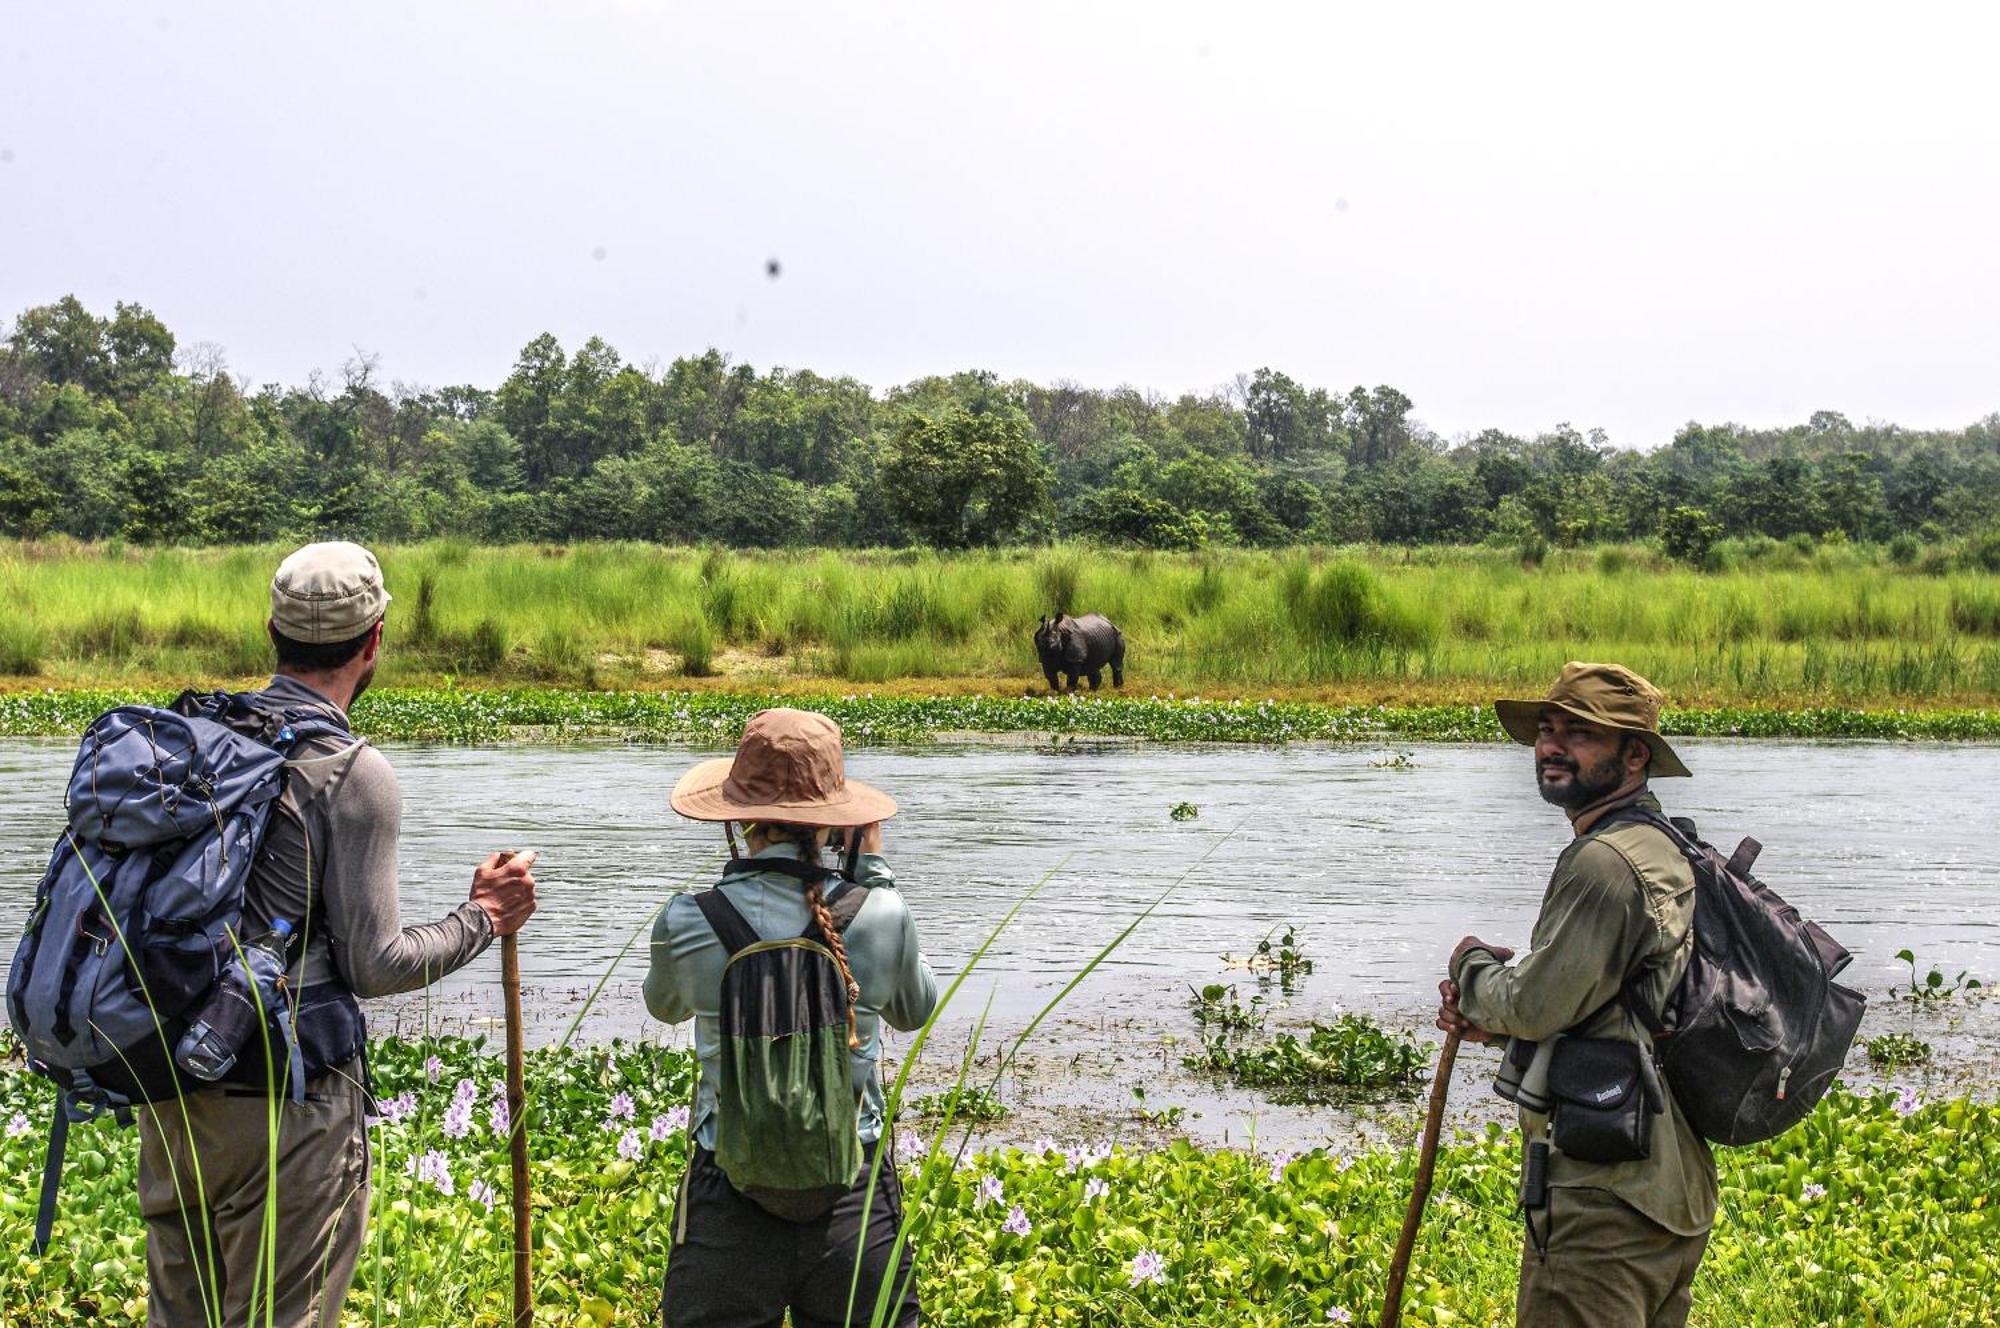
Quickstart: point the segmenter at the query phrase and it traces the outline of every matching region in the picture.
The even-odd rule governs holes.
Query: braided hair
[[[848,998],[847,1017],[849,1050],[860,1049],[856,1009],[862,992],[852,973],[843,938],[824,902],[822,877],[805,884],[805,901],[838,966]],[[790,842],[798,848],[801,861],[810,866],[821,866],[817,834],[819,827],[765,823],[744,823],[744,836],[760,831],[773,842]]]

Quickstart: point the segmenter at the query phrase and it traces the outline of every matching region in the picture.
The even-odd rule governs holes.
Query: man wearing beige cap
[[[1563,809],[1573,829],[1543,898],[1528,952],[1509,967],[1513,950],[1467,936],[1451,954],[1438,1025],[1472,1042],[1511,1038],[1498,1089],[1517,1103],[1528,1148],[1521,1196],[1526,1228],[1517,1311],[1519,1324],[1553,1328],[1678,1328],[1688,1320],[1693,1279],[1706,1245],[1717,1202],[1716,1172],[1707,1145],[1690,1124],[1652,1065],[1650,1035],[1622,992],[1657,1012],[1680,979],[1691,955],[1695,884],[1691,867],[1665,832],[1647,819],[1661,814],[1648,779],[1690,774],[1657,727],[1662,695],[1644,678],[1616,664],[1569,663],[1544,698],[1496,702],[1500,724],[1515,741],[1533,748],[1541,798]]]
[[[347,710],[374,678],[389,598],[377,560],[357,544],[312,544],[284,559],[271,584],[268,631],[277,653],[277,671],[257,703],[273,712],[312,712],[330,722],[337,735],[300,740],[246,892],[242,931],[247,940],[290,926],[289,975],[307,1081],[302,1105],[269,1095],[265,1058],[251,1053],[219,1086],[141,1110],[140,1201],[148,1229],[149,1326],[163,1328],[207,1324],[334,1328],[362,1246],[369,1185],[363,1019],[356,1000],[418,989],[467,964],[498,935],[518,930],[536,908],[530,853],[504,863],[494,854],[474,871],[469,899],[435,923],[402,925],[396,873],[401,793],[387,759],[364,741],[348,736]],[[267,1236],[264,1209],[274,1196],[278,1212]]]

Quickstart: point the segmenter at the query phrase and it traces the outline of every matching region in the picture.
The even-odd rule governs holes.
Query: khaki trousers
[[[218,1087],[140,1110],[139,1198],[148,1233],[149,1328],[264,1328],[268,1304],[274,1328],[334,1328],[361,1251],[367,1214],[370,1164],[365,1121],[366,1098],[358,1059],[310,1082],[303,1106],[282,1099],[275,1107],[277,1130],[275,1164],[270,1147],[271,1100],[251,1090]],[[266,1205],[274,1180],[278,1200],[272,1237],[265,1239]]]
[[[1666,1230],[1604,1189],[1563,1186],[1551,1188],[1549,1207],[1535,1218],[1537,1227],[1547,1232],[1546,1253],[1538,1252],[1532,1239],[1525,1239],[1517,1304],[1517,1328],[1683,1328],[1690,1312],[1692,1283],[1709,1238],[1707,1233],[1684,1237]]]

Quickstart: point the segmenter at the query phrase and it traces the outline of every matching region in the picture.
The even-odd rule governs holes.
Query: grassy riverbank
[[[1056,1139],[1049,1148],[922,1163],[905,1128],[903,1164],[919,1238],[927,1321],[956,1328],[1041,1324],[1263,1327],[1369,1320],[1376,1310],[1413,1170],[1409,1150],[1269,1156],[1186,1146],[1133,1152],[1103,1139]],[[1696,1290],[1695,1324],[1787,1328],[1800,1324],[1995,1325],[2000,1229],[1990,1178],[2000,1166],[2000,1107],[1985,1102],[1835,1094],[1806,1125],[1768,1146],[1720,1151],[1724,1209]],[[616,1045],[531,1054],[540,1323],[578,1328],[653,1323],[684,1151],[688,1053]],[[426,1328],[489,1328],[504,1322],[509,1273],[506,1144],[489,1119],[500,1066],[472,1043],[379,1043],[372,1059],[390,1120],[375,1128],[371,1239],[344,1322]],[[135,1134],[101,1121],[74,1134],[54,1251],[39,1261],[26,1252],[50,1095],[14,1063],[0,1073],[0,1320],[132,1328],[144,1321],[144,1246],[132,1183]],[[1520,1228],[1511,1213],[1516,1145],[1498,1131],[1445,1150],[1404,1318],[1417,1326],[1508,1319]],[[474,1105],[452,1120],[454,1099]]]
[[[1056,742],[1095,737],[1177,742],[1497,741],[1503,737],[1489,705],[1362,705],[1150,697],[910,697],[858,695],[821,686],[782,694],[734,690],[597,692],[541,688],[395,688],[372,690],[353,708],[357,731],[380,740],[485,743],[524,738],[543,742],[605,738],[732,745],[751,714],[769,705],[790,704],[818,709],[837,719],[852,744],[925,741],[943,734],[1028,734]],[[1669,712],[1662,729],[1674,736],[1960,740],[2000,740],[1999,709],[1712,708]],[[164,705],[174,693],[160,689],[0,691],[0,736],[73,736],[103,709],[136,700]]]
[[[1649,675],[1682,707],[1966,710],[2000,704],[2000,578],[1971,561],[1900,562],[1873,545],[1806,548],[1766,541],[1743,545],[1709,572],[1694,572],[1642,547],[1556,551],[1541,566],[1522,566],[1515,551],[1484,548],[1126,553],[1072,547],[945,556],[917,551],[742,553],[636,545],[487,548],[447,542],[381,549],[395,601],[383,685],[464,683],[612,688],[692,687],[765,693],[826,688],[1017,697],[1042,685],[1028,635],[1039,615],[1056,607],[1107,613],[1128,634],[1130,691],[1356,704],[1443,705],[1544,685],[1566,658],[1616,658]],[[267,669],[264,589],[282,548],[191,550],[0,543],[0,674],[18,686],[170,687],[190,678],[243,680]]]

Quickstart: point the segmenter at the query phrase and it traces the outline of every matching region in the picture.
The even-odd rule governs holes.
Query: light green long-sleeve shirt
[[[1602,818],[1567,847],[1558,860],[1532,933],[1531,948],[1510,967],[1486,950],[1469,950],[1454,969],[1463,1014],[1481,1029],[1535,1041],[1557,1033],[1626,1040],[1650,1048],[1650,1035],[1615,999],[1628,973],[1640,974],[1639,993],[1657,1011],[1684,971],[1691,948],[1695,894],[1692,869],[1674,844],[1658,828],[1627,822],[1600,829]],[[1581,1162],[1552,1149],[1549,1172],[1551,1186],[1601,1187],[1676,1234],[1695,1235],[1711,1227],[1717,1198],[1716,1170],[1707,1144],[1691,1127],[1669,1091],[1666,1113],[1654,1122],[1650,1157],[1639,1161],[1609,1165]],[[1528,1140],[1543,1137],[1548,1117],[1523,1110],[1520,1123]],[[1642,791],[1631,803],[1658,813],[1658,801]]]
[[[866,853],[857,860],[856,883],[869,889],[868,896],[842,937],[860,997],[855,1009],[860,1046],[851,1052],[852,1079],[860,1099],[858,1134],[863,1142],[876,1141],[883,1131],[884,1103],[878,1067],[881,1023],[903,1031],[921,1027],[937,1003],[937,984],[921,952],[913,920],[884,858]],[[694,1138],[702,1147],[713,1148],[721,1046],[719,1016],[722,976],[728,955],[690,893],[673,898],[655,923],[644,993],[648,1012],[670,1024],[695,1019],[695,1045],[703,1069],[693,1114]],[[810,917],[801,882],[788,874],[765,872],[731,877],[718,887],[760,938],[778,941],[803,934]],[[776,843],[755,856],[798,858],[795,846]]]

